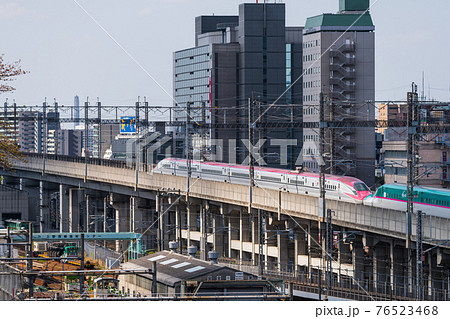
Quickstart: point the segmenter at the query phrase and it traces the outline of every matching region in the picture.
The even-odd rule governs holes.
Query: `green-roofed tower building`
[[[339,12],[334,14],[326,13],[308,18],[303,31],[303,122],[319,122],[320,92],[325,96],[325,120],[342,121],[373,120],[375,116],[374,102],[375,96],[375,55],[374,26],[369,10],[369,0],[339,0]],[[326,151],[329,156],[325,159],[330,173],[354,176],[363,180],[369,185],[374,185],[375,157],[375,131],[371,128],[342,129],[326,130]],[[319,171],[319,130],[304,128],[304,149],[303,156],[304,166],[311,171]]]

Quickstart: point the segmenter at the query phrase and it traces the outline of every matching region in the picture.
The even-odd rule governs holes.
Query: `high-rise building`
[[[191,115],[195,121],[211,123],[213,128],[209,131],[194,131],[194,148],[207,149],[214,160],[241,163],[248,155],[248,131],[245,127],[248,123],[248,106],[250,97],[256,102],[251,105],[253,115],[252,122],[263,123],[276,122],[301,121],[301,105],[302,87],[301,83],[294,85],[287,94],[283,94],[294,78],[300,76],[302,69],[302,27],[285,27],[285,4],[251,4],[247,3],[239,5],[239,16],[201,16],[196,18],[195,47],[174,52],[174,94],[179,110],[174,112],[174,120],[185,121],[187,103],[191,102]],[[259,164],[266,163],[270,166],[293,167],[302,146],[302,129],[275,128],[276,124],[272,129],[262,128],[254,130],[253,145],[261,138],[261,158],[257,159]],[[280,156],[282,140],[297,139],[297,143],[288,142],[285,156]],[[268,106],[276,102],[276,106],[268,110]],[[175,134],[185,134],[180,128]],[[184,154],[183,150],[179,150],[176,154]]]
[[[369,10],[369,0],[339,0],[339,12],[335,14],[323,14],[308,18],[303,33],[303,122],[320,122],[320,95],[324,96],[324,120],[343,121],[374,120],[375,114],[374,102],[375,98],[375,56],[374,27]],[[325,159],[330,173],[350,175],[358,177],[370,185],[374,185],[375,157],[375,133],[373,128],[348,128],[344,129],[327,129],[325,137]],[[315,129],[304,129],[304,150],[303,154],[304,166],[311,171],[319,172],[319,132]]]
[[[22,152],[26,152],[39,153],[43,152],[43,115],[41,112],[33,111],[24,111],[19,113],[19,118],[23,118],[18,122],[18,142]]]
[[[77,156],[81,156],[82,152],[83,135],[83,131],[79,130],[57,130],[58,146],[58,154],[60,155]]]

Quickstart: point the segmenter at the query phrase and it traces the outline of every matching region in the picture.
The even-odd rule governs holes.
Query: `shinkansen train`
[[[254,167],[255,184],[259,187],[285,191],[294,193],[303,194],[319,197],[320,193],[319,184],[319,174],[262,167]],[[249,181],[249,170],[248,166],[235,165],[226,163],[191,161],[191,176],[194,178],[231,183],[235,184],[248,185]],[[365,183],[356,178],[343,176],[326,175],[325,187],[326,191],[326,198],[355,203],[362,203],[364,198],[372,194],[370,190]],[[168,158],[163,160],[158,163],[154,171],[159,173],[180,176],[187,176],[187,161],[183,159]]]
[[[449,218],[450,216],[450,190],[419,186],[415,186],[413,192],[414,211],[420,210],[428,215]],[[407,211],[407,186],[403,184],[385,184],[377,189],[374,195],[368,196],[365,199],[363,204],[376,207]]]

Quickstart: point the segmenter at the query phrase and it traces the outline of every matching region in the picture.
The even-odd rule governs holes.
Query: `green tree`
[[[12,129],[5,116],[4,118],[0,120],[0,168],[6,169],[10,169],[14,160],[21,159],[23,158],[20,152],[20,148],[15,140],[10,137],[10,133]],[[3,55],[0,55],[0,93],[10,92],[16,89],[8,83],[15,80],[18,76],[26,74],[28,72],[21,69],[20,64],[20,60],[9,63],[4,62]]]

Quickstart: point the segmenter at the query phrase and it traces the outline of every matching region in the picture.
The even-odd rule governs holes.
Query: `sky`
[[[11,83],[18,90],[0,96],[2,104],[8,97],[10,104],[14,99],[18,105],[41,105],[45,98],[52,104],[55,98],[60,105],[73,105],[73,95],[79,95],[80,102],[100,100],[103,105],[134,105],[137,99],[145,96],[150,105],[172,106],[172,52],[194,46],[194,20],[197,15],[237,15],[239,3],[257,1],[229,0],[129,0],[125,1],[111,0],[0,0],[0,52],[8,63],[20,59],[22,68],[30,72]],[[416,82],[421,92],[422,72],[425,76],[425,96],[441,101],[450,101],[450,60],[448,56],[450,45],[448,33],[450,29],[450,1],[440,0],[371,0],[371,13],[376,29],[376,100],[404,100],[412,82]],[[304,26],[307,17],[338,11],[339,0],[285,0],[286,10],[287,26]]]

